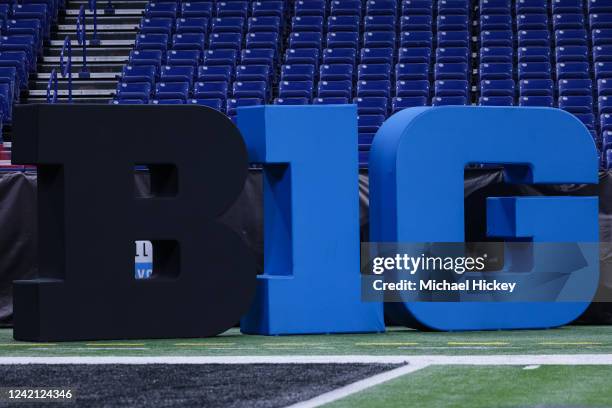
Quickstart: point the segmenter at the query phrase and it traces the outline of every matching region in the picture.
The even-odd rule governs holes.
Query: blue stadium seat
[[[479,4],[481,12],[481,14],[511,14],[511,0],[480,0]]]
[[[110,103],[110,104],[119,105],[128,105],[141,104],[145,104],[144,100],[138,99],[120,99],[122,100],[113,99]]]
[[[520,0],[516,2],[516,14],[522,14],[531,13],[544,14],[547,12],[548,0]]]
[[[327,48],[323,50],[322,59],[322,64],[350,64],[354,65],[356,57],[356,50],[352,48],[337,48],[333,49]]]
[[[430,93],[430,85],[428,80],[398,80],[396,84],[395,92],[397,96],[402,97],[412,97],[416,96],[423,97],[427,98]]]
[[[297,33],[300,32],[315,32],[322,33],[323,29],[323,22],[324,20],[322,16],[297,16],[292,18],[292,31]]]
[[[464,15],[469,14],[470,8],[470,0],[438,0],[438,14],[444,15],[455,14],[459,14]]]
[[[422,63],[417,63],[407,64],[401,63],[396,65],[395,70],[395,76],[396,80],[405,80],[414,79],[427,80],[429,77],[429,65]]]
[[[211,98],[213,99],[191,99],[186,102],[189,104],[194,104],[209,107],[218,111],[222,111],[223,107],[223,101],[220,99]]]
[[[588,62],[588,47],[584,46],[571,46],[565,47],[556,47],[555,52],[557,62],[566,62],[579,61]]]
[[[240,107],[252,106],[263,105],[263,100],[256,98],[233,98],[227,100],[226,114],[235,122],[235,117],[237,113],[237,109]]]
[[[209,42],[208,49],[232,49],[240,51],[241,47],[242,37],[240,33],[234,33],[224,32],[222,33],[212,33],[209,38]]]
[[[360,21],[359,17],[355,15],[333,15],[328,18],[327,23],[329,32],[355,32],[357,27],[359,27]],[[322,30],[322,26],[320,26],[320,30]]]
[[[515,92],[515,86],[514,81],[510,79],[504,80],[482,80],[480,83],[480,92],[481,96],[491,97],[496,96],[506,96],[513,97]]]
[[[324,98],[314,98],[313,100],[313,104],[318,105],[339,104],[348,104],[349,102],[348,98],[338,97],[328,97]]]
[[[461,31],[470,29],[468,15],[466,14],[464,15],[439,15],[437,18],[437,23],[438,31],[461,30]]]
[[[608,149],[605,154],[606,160],[606,164],[605,164],[607,169],[611,169],[612,167],[612,149]]]
[[[357,105],[359,115],[367,114],[384,115],[386,116],[388,111],[388,98],[384,97],[357,97],[353,99],[353,103]]]
[[[212,25],[211,33],[237,33],[242,34],[244,30],[244,18],[240,17],[219,17],[211,20],[211,27]]]
[[[117,86],[116,97],[120,100],[131,99],[135,99],[140,100],[145,103],[149,102],[151,91],[151,83],[128,83],[120,82]]]
[[[605,113],[603,114],[608,114],[612,113],[612,97],[606,96],[599,96],[598,99],[598,109],[600,114]]]
[[[589,78],[589,67],[588,63],[584,62],[570,62],[566,63],[559,63],[556,65],[557,77],[559,79],[570,79]],[[595,70],[597,74],[598,64],[595,64]]]
[[[272,66],[275,60],[275,56],[276,52],[272,49],[247,49],[241,51],[241,64],[246,65],[268,65]]]
[[[227,100],[228,86],[228,82],[196,82],[194,92],[194,99],[219,99],[223,101]]]
[[[322,34],[317,32],[292,32],[289,37],[289,48],[320,48],[322,43]]]
[[[432,15],[432,11],[433,2],[430,0],[402,0],[401,9],[402,15]]]
[[[547,79],[551,78],[551,67],[549,63],[537,62],[523,62],[518,64],[518,76],[519,80],[526,79]]]
[[[285,52],[285,63],[290,65],[307,64],[318,66],[319,57],[320,51],[316,48],[311,49],[287,49]]]
[[[367,15],[396,15],[397,11],[397,4],[395,0],[367,0],[365,8],[366,12],[364,13]]]
[[[550,47],[550,34],[548,30],[519,30],[518,33],[518,43],[519,47],[539,46],[546,47]]]
[[[273,100],[273,104],[276,105],[305,105],[310,104],[310,100],[307,98],[301,97],[297,97],[293,98],[276,98]]]
[[[521,96],[519,99],[519,106],[536,106],[549,107],[553,107],[554,102],[552,97],[548,96]]]
[[[200,17],[189,17],[187,18],[180,18],[176,20],[176,33],[180,34],[191,33],[200,33],[205,34],[208,29],[208,19]]]
[[[241,17],[246,19],[248,12],[248,1],[222,1],[216,3],[216,15],[219,17]]]
[[[608,45],[606,46],[599,46],[593,47],[593,59],[595,62],[612,61],[612,45]]]
[[[269,66],[265,65],[240,65],[236,67],[236,81],[246,82],[249,81],[262,81],[267,82],[270,78],[272,74]]]
[[[135,45],[136,49],[141,50],[146,50],[150,49],[157,50],[166,51],[168,47],[168,35],[164,34],[138,34]]]
[[[261,17],[250,17],[247,22],[247,28],[248,32],[280,32],[281,21],[279,17],[273,16],[263,16]]]
[[[608,131],[612,131],[612,114],[601,114],[600,117],[600,129]]]
[[[173,99],[169,98],[167,99],[156,99],[150,100],[150,103],[153,104],[168,105],[172,105],[185,104],[185,101],[181,99]]]
[[[594,46],[607,45],[612,45],[612,29],[596,29],[592,31],[592,42]]]
[[[480,59],[482,63],[513,63],[513,49],[510,47],[485,47],[480,49]],[[520,48],[519,51],[520,54]]]
[[[388,15],[377,15],[373,16],[366,16],[364,19],[364,32],[377,32],[382,31],[384,32],[395,31],[395,17]],[[357,25],[353,25],[352,30],[359,24],[357,21]]]
[[[309,99],[312,97],[313,89],[313,81],[281,81],[279,84],[279,97],[283,98],[304,97]]]
[[[537,79],[535,80],[525,80],[519,81],[519,92],[521,96],[553,96],[554,86],[554,82],[550,79]]]
[[[396,97],[392,98],[391,109],[393,114],[394,113],[401,110],[407,108],[412,107],[427,106],[427,97],[418,96],[416,97]]]
[[[163,67],[161,71],[160,80],[163,82],[188,82],[190,87],[193,82],[194,70],[193,66],[176,66],[174,67],[166,65],[168,66]]]
[[[296,16],[305,16],[309,15],[324,16],[326,7],[325,1],[321,0],[299,0],[295,2],[295,8],[294,8]]]
[[[281,80],[286,81],[313,81],[314,79],[315,69],[314,65],[308,64],[299,64],[295,65],[283,65],[281,68]]]
[[[325,81],[346,80],[350,81],[353,77],[353,64],[337,64],[329,65],[325,64],[321,65],[319,75],[320,79]]]
[[[579,114],[592,114],[593,110],[593,101],[591,96],[579,96],[571,95],[569,96],[561,96],[558,101],[558,107],[569,112]]]
[[[466,47],[460,47],[442,48],[438,47],[436,50],[436,63],[467,63],[469,60],[469,49]]]
[[[512,17],[510,13],[506,14],[492,15],[480,15],[480,29],[483,31],[488,31],[501,30],[503,31],[512,30]]]
[[[467,80],[468,76],[468,65],[464,63],[437,63],[434,67],[434,76],[435,80],[450,79]]]
[[[398,63],[424,63],[429,64],[431,59],[431,48],[425,47],[419,47],[415,48],[400,48],[398,51]],[[392,64],[392,60],[388,62]]]
[[[598,80],[597,81],[597,95],[600,96],[612,96],[612,80],[604,79],[600,79]]]
[[[357,97],[383,97],[387,98],[390,96],[391,84],[389,80],[375,80],[369,81],[361,80],[357,81],[356,92]]]
[[[154,84],[157,70],[154,66],[141,65],[131,66],[133,65],[128,65],[123,68],[122,72],[121,81],[124,82],[146,82],[150,84]]]
[[[437,96],[432,99],[432,105],[435,106],[458,105],[468,105],[467,97],[457,96]]]
[[[480,97],[478,104],[482,106],[513,106],[514,102],[513,98],[509,96],[493,96],[489,97]]]
[[[269,90],[266,81],[249,81],[247,82],[237,81],[233,83],[232,89],[233,97],[236,98],[258,98],[263,100],[267,99]]]
[[[583,13],[583,0],[552,0],[552,10],[553,14],[562,13]]]
[[[612,28],[612,14],[606,13],[600,14],[589,14],[589,24],[591,29],[605,29]]]
[[[346,16],[344,15],[353,16],[361,16],[361,11],[362,5],[360,0],[335,0],[330,2],[330,14],[334,16]]]
[[[602,137],[602,144],[603,150],[608,150],[612,149],[612,131],[604,131]]]
[[[431,31],[402,31],[400,38],[400,47],[425,47],[432,48],[433,36]]]
[[[327,48],[357,48],[359,43],[359,34],[356,32],[329,32],[326,36],[326,44]]]
[[[205,81],[214,82],[229,82],[232,78],[233,74],[233,70],[231,66],[214,65],[212,66],[199,66],[198,68],[197,77],[198,81],[207,82]]]
[[[594,135],[595,117],[592,113],[575,113],[571,113],[580,120],[589,130]]]
[[[172,38],[172,49],[177,50],[196,50],[203,51],[205,47],[206,41],[205,35],[201,33],[187,33],[185,34],[175,34]]]
[[[140,33],[145,34],[153,33],[170,35],[172,31],[173,19],[171,18],[144,18],[141,22]]]
[[[161,66],[163,53],[158,50],[134,50],[130,52],[129,61],[130,65],[142,65],[155,66],[159,68]]]
[[[400,17],[400,31],[427,31],[432,29],[432,15],[405,15]]]
[[[359,133],[376,133],[384,121],[386,117],[383,115],[358,115],[358,129]]]
[[[256,32],[247,34],[246,39],[246,47],[250,49],[261,48],[271,49],[275,50],[275,56],[277,51],[279,42],[278,33],[274,32]]]
[[[210,18],[212,15],[212,2],[183,2],[181,5],[181,17],[203,17]]]
[[[599,62],[595,64],[595,77],[597,80],[606,78],[611,78],[612,76],[612,62]]]
[[[145,16],[149,18],[158,17],[167,17],[172,19],[176,18],[178,8],[176,3],[172,2],[171,3],[161,2],[149,2],[145,9]]]
[[[587,33],[585,29],[566,29],[562,30],[555,30],[555,42],[556,46],[584,46],[588,45],[588,37]]]
[[[196,66],[200,63],[201,52],[198,50],[170,50],[167,55],[167,59],[166,64],[172,66],[186,66],[190,65],[192,66]]]
[[[480,43],[481,47],[513,47],[513,35],[511,30],[498,30],[492,31],[486,30],[481,32],[480,37]]]
[[[479,71],[481,79],[492,79],[490,80],[499,79],[512,79],[513,75],[513,65],[506,63],[484,63],[480,65]]]
[[[391,73],[391,66],[388,64],[359,64],[357,71],[357,76],[359,80],[383,80],[390,79]]]
[[[553,17],[553,30],[563,30],[580,29],[584,28],[585,24],[584,16],[580,13],[572,14],[567,13],[563,14],[555,14]]]
[[[467,81],[461,80],[437,80],[434,84],[434,91],[436,96],[461,96],[468,97],[469,89],[469,85]]]
[[[317,97],[343,97],[350,98],[352,93],[352,81],[320,81],[318,84]]]
[[[284,2],[280,1],[253,1],[251,7],[251,15],[257,18],[262,17],[271,17],[282,18],[284,13]]]
[[[468,47],[470,43],[470,33],[466,30],[464,31],[437,31],[437,43],[439,47]]]
[[[548,30],[548,16],[545,14],[522,14],[517,16],[517,30]]]
[[[173,82],[169,83],[163,82],[158,82],[155,86],[155,95],[156,99],[180,99],[184,101],[188,98],[190,86],[188,82]]]
[[[583,95],[591,97],[593,89],[591,79],[563,79],[558,82],[559,96]]]
[[[396,41],[395,33],[390,31],[388,32],[382,31],[377,32],[364,32],[363,37],[363,46],[366,48],[394,48]],[[358,40],[356,44],[358,44]]]
[[[540,62],[550,63],[551,52],[549,47],[533,47],[518,47],[518,60],[525,63],[530,62]]]

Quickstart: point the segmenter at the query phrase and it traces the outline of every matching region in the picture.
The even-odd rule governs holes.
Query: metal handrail
[[[97,0],[89,0],[88,4],[89,8],[89,9],[93,14],[93,31],[92,38],[90,41],[90,45],[99,45],[100,42],[98,38],[97,23]]]
[[[76,28],[76,33],[78,44],[82,46],[82,60],[83,60],[81,72],[79,73],[79,77],[87,78],[89,75],[87,64],[87,43],[85,9],[85,5],[81,5],[77,19]]]
[[[71,41],[69,37],[70,36],[66,36],[64,42],[60,55],[60,73],[63,78],[68,78],[68,100],[70,104],[72,101],[72,54]]]
[[[58,85],[57,73],[55,68],[53,68],[51,72],[49,80],[47,85],[46,94],[47,103],[57,103]],[[52,89],[53,91],[53,96],[51,96],[52,94]]]

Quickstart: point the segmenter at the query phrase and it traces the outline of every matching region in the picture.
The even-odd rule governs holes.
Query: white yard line
[[[291,405],[287,408],[312,408],[327,404],[340,399],[369,388],[394,379],[404,375],[409,374],[426,367],[428,364],[410,364],[381,373],[342,387],[320,395],[311,399]]]
[[[554,354],[552,355],[474,355],[470,356],[426,355],[415,356],[405,355],[372,356],[364,355],[274,356],[87,356],[34,357],[30,356],[18,357],[0,357],[0,365],[19,364],[333,364],[353,364],[357,363],[370,364],[392,364],[431,365],[577,365],[612,365],[612,354]]]

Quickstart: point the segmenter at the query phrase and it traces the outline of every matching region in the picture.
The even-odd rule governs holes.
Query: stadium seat
[[[198,81],[205,82],[229,82],[232,78],[233,74],[233,70],[231,66],[218,65],[208,66],[203,65],[198,67],[197,77]]]
[[[236,64],[237,54],[236,50],[206,50],[203,55],[203,59],[204,65],[210,66],[211,65],[217,65],[230,66],[234,67]],[[244,53],[250,50],[242,50],[242,63],[245,64]]]
[[[194,99],[219,99],[223,101],[227,100],[228,86],[228,82],[196,82],[194,92]]]
[[[315,72],[315,66],[310,64],[298,64],[296,65],[283,65],[281,68],[281,80],[286,81],[308,81],[312,82],[314,80]]]
[[[158,82],[155,86],[155,97],[158,99],[180,99],[184,101],[188,98],[190,86],[188,82],[173,82],[169,83],[165,82]]]

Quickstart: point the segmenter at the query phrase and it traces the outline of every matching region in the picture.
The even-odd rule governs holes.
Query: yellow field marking
[[[0,347],[10,347],[14,346],[29,347],[41,347],[39,346],[46,347],[51,346],[55,346],[58,344],[48,343],[0,343]]]
[[[508,345],[511,343],[505,342],[448,342],[447,344],[450,346],[497,346]]]
[[[359,342],[354,344],[357,346],[412,346],[417,345],[420,343],[414,342]]]
[[[143,346],[146,344],[144,343],[86,343],[86,346],[91,347],[104,347],[115,346],[119,347],[126,346]]]
[[[237,343],[222,343],[202,342],[183,342],[181,343],[174,343],[174,346],[212,346],[216,347],[223,346],[232,346],[236,344]]]
[[[604,343],[596,342],[541,342],[540,345],[601,345]]]

